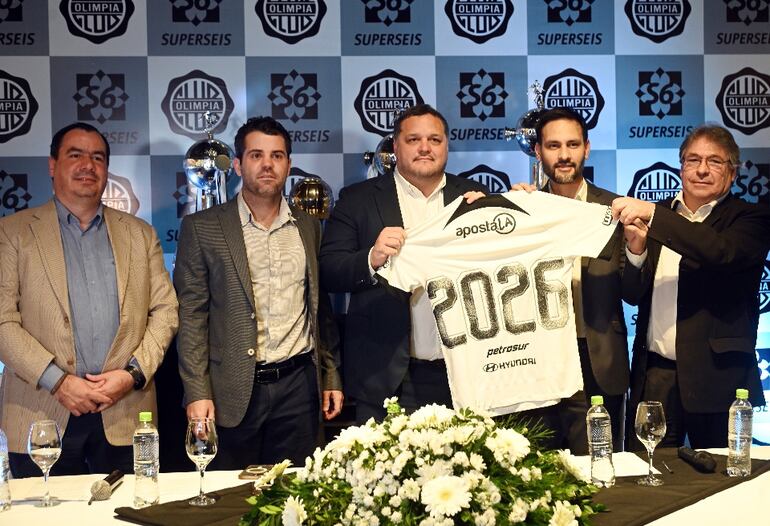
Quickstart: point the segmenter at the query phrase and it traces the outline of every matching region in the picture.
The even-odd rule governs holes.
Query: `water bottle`
[[[133,435],[133,448],[135,483],[134,498],[134,508],[140,508],[159,503],[159,488],[158,484],[159,462],[159,438],[158,431],[152,423],[152,412],[139,412],[139,424]]]
[[[601,487],[612,487],[615,482],[615,473],[612,461],[612,433],[610,416],[603,404],[603,396],[591,396],[591,405],[586,416],[589,452],[591,460],[591,478],[594,485]]]
[[[732,404],[729,410],[728,425],[728,445],[729,449],[727,463],[727,475],[733,477],[741,477],[750,475],[751,469],[750,449],[752,438],[752,422],[753,410],[748,398],[748,389],[736,389],[736,399]]]
[[[11,497],[9,480],[10,478],[10,472],[7,439],[1,428],[0,430],[0,512],[10,509],[11,505]]]

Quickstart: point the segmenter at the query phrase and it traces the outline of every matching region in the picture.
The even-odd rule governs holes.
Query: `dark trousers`
[[[398,396],[400,406],[405,409],[407,413],[411,413],[425,405],[434,403],[452,408],[452,401],[445,362],[441,360],[428,361],[411,358],[405,377],[394,396]],[[366,422],[370,417],[381,423],[387,412],[383,406],[383,401],[375,402],[364,401],[359,399],[356,403],[356,422],[360,425]]]
[[[693,413],[686,410],[682,405],[678,381],[676,361],[669,360],[653,352],[648,352],[648,361],[644,386],[640,400],[662,402],[667,427],[666,434],[658,447],[678,447],[684,445],[686,437],[691,447],[697,449],[727,447],[728,412],[704,413]],[[627,426],[629,430],[627,440],[630,450],[644,450],[644,447],[635,436],[634,425],[636,407],[629,407]]]
[[[230,428],[217,426],[219,442],[218,453],[209,468],[217,470],[230,470],[241,469],[251,464],[273,464],[289,458],[295,466],[303,466],[306,458],[312,454],[318,444],[319,420],[319,404],[315,365],[309,360],[305,365],[293,370],[272,383],[254,383],[248,408],[243,419],[237,426]]]
[[[584,455],[588,453],[586,428],[585,420],[587,409],[586,397],[583,391],[579,391],[568,398],[564,398],[556,404],[548,407],[522,411],[516,414],[518,419],[539,422],[553,433],[553,434],[540,445],[547,449],[570,449],[574,455]]]
[[[90,413],[77,417],[70,415],[66,430],[62,437],[62,453],[59,459],[51,468],[50,475],[74,475],[94,473],[111,473],[115,468],[125,473],[133,473],[133,455],[132,446],[114,446],[108,443],[104,430],[101,413]],[[27,454],[10,453],[9,460],[12,473],[15,478],[32,477],[42,476],[41,470],[30,458]]]

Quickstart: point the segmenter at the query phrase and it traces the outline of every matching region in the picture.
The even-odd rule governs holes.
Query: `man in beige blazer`
[[[32,421],[50,419],[57,421],[63,436],[63,453],[52,469],[52,474],[102,473],[117,469],[132,471],[131,439],[139,411],[156,411],[153,377],[178,326],[177,300],[164,264],[158,237],[151,226],[137,218],[101,205],[101,197],[108,178],[109,146],[95,127],[77,122],[58,131],[52,139],[49,169],[55,196],[49,203],[0,219],[0,360],[5,366],[2,384],[2,427],[8,436],[12,472],[15,477],[40,475],[40,471],[26,455],[27,434]]]

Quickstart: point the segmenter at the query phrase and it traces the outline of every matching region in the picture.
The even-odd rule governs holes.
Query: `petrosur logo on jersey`
[[[28,208],[31,197],[28,191],[28,173],[8,173],[0,168],[0,217],[4,217],[12,214],[18,211]]]
[[[705,52],[710,54],[743,53],[753,54],[766,53],[770,52],[770,32],[768,26],[770,6],[766,0],[755,1],[737,0],[724,0],[720,2],[704,2],[704,14]]]
[[[6,0],[0,3],[0,55],[48,55],[48,25],[47,6],[42,2],[33,2],[22,0]]]
[[[280,39],[288,44],[295,44],[300,41],[318,34],[322,21],[327,11],[326,3],[322,0],[298,0],[290,2],[283,0],[256,0],[255,11],[261,22],[263,30],[268,36]]]
[[[652,202],[658,202],[666,199],[675,197],[682,187],[682,183],[679,169],[674,168],[663,162],[658,162],[646,168],[641,169],[634,174],[632,183],[627,195],[639,199]]]
[[[419,104],[423,104],[424,100],[418,89],[416,82],[413,78],[402,75],[391,69],[386,69],[376,75],[364,78],[354,102],[354,107],[361,121],[362,126],[366,131],[384,136],[392,132],[393,127],[394,113]]]
[[[630,22],[632,30],[635,34],[648,39],[655,43],[661,43],[672,37],[680,35],[684,30],[686,22],[691,12],[691,6],[689,0],[627,0],[624,7],[625,12]]]
[[[750,67],[746,67],[723,78],[721,86],[715,102],[721,114],[725,126],[739,131],[747,135],[751,135],[770,126],[770,75],[758,71]]]
[[[102,204],[112,208],[135,216],[139,210],[140,204],[135,194],[130,181],[126,178],[113,173],[109,171],[107,184],[101,198]]]
[[[168,125],[172,132],[195,139],[201,139],[205,137],[205,122],[204,115],[209,111],[214,127],[212,131],[216,134],[226,130],[228,120],[234,109],[234,103],[228,92],[225,81],[217,77],[211,76],[199,70],[194,70],[186,75],[171,79],[162,102],[162,110],[168,121]]]
[[[560,73],[546,78],[543,84],[545,109],[551,109],[561,107],[569,108],[579,113],[585,121],[588,129],[592,129],[597,125],[600,113],[604,107],[604,98],[599,90],[598,85],[594,77],[583,74],[572,68],[568,68]]]
[[[595,54],[612,54],[614,50],[614,30],[613,9],[594,5],[595,0],[574,0],[576,1],[544,2],[528,2],[527,9],[529,54],[572,54],[576,53]]]
[[[509,191],[511,187],[511,183],[508,175],[502,171],[496,170],[484,164],[480,164],[470,170],[458,174],[458,176],[478,182],[485,185],[491,193],[503,193]]]
[[[130,19],[135,9],[133,0],[112,0],[108,2],[101,0],[60,0],[59,9],[66,22],[69,31],[72,35],[86,39],[95,44],[100,44],[114,38],[125,34]]]
[[[243,3],[221,0],[208,0],[204,2],[197,0],[154,0],[152,14],[147,20],[148,42],[148,50],[151,55],[218,55],[228,52],[242,54],[244,47],[244,24],[233,24],[232,20],[243,20]]]
[[[434,38],[433,7],[431,2],[408,0],[350,0],[341,3],[342,52],[346,55],[428,55],[434,52]]]
[[[478,44],[482,44],[494,38],[504,35],[514,11],[512,0],[447,0],[444,9],[455,35],[466,38]]]
[[[23,78],[14,76],[0,69],[0,144],[8,142],[14,138],[28,133],[38,109],[38,103],[31,91],[29,83]]]

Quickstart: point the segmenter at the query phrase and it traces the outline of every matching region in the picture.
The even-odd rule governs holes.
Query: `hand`
[[[67,375],[53,396],[61,404],[74,416],[80,416],[92,412],[98,412],[98,407],[102,404],[113,404],[112,398],[97,389],[103,384],[100,382],[96,383],[73,375]]]
[[[406,233],[404,229],[400,227],[385,227],[379,234],[371,251],[370,258],[370,263],[373,269],[377,270],[385,264],[389,257],[397,255],[404,243],[406,237]]]
[[[484,197],[487,195],[482,192],[478,191],[469,191],[465,193],[464,192],[463,196],[468,204],[471,204],[479,199]]]
[[[526,191],[527,193],[531,193],[537,191],[537,185],[520,182],[513,185],[510,189],[512,191]]]
[[[627,250],[636,255],[642,255],[646,249],[646,243],[648,228],[647,224],[640,219],[636,219],[633,224],[624,226],[624,234],[626,241]]]
[[[627,226],[635,223],[637,219],[641,219],[645,223],[649,222],[654,212],[655,204],[650,202],[644,201],[629,197],[619,197],[613,200],[612,205],[613,219],[619,219],[621,223]]]
[[[116,369],[96,375],[86,374],[86,379],[100,385],[95,389],[108,397],[110,401],[106,402],[100,403],[95,412],[100,412],[106,409],[121,399],[133,389],[134,384],[134,380],[130,373],[122,369]]]
[[[322,393],[322,411],[325,420],[330,420],[339,415],[342,409],[344,398],[343,392],[339,390],[324,390]]]
[[[208,399],[202,399],[189,403],[186,407],[186,413],[188,420],[194,417],[209,418],[214,419],[215,408],[212,400]]]

